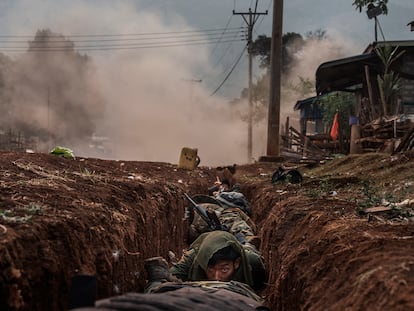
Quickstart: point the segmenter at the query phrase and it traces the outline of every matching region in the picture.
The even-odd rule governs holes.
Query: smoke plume
[[[201,83],[193,81],[194,68],[208,67],[208,49],[204,46],[179,46],[171,48],[126,49],[77,53],[76,43],[69,57],[66,52],[32,52],[13,55],[15,72],[9,80],[14,89],[10,105],[14,117],[9,125],[41,139],[38,147],[46,151],[55,145],[63,145],[74,150],[75,155],[116,159],[146,161],[157,161],[177,163],[182,146],[197,148],[201,159],[201,165],[220,165],[228,163],[242,163],[246,161],[246,124],[235,117],[226,99],[210,96],[211,91]],[[171,13],[168,19],[161,19],[157,12],[141,11],[139,7],[126,2],[113,4],[113,1],[100,1],[99,6],[76,1],[58,10],[65,13],[56,18],[52,14],[57,8],[53,1],[42,1],[42,8],[29,1],[19,1],[14,10],[16,18],[18,12],[32,12],[24,29],[13,28],[13,33],[33,33],[50,29],[53,35],[61,34],[60,40],[70,40],[72,34],[170,33],[184,29],[191,29],[182,18]],[[12,12],[7,16],[12,20]]]
[[[10,99],[3,99],[2,105],[8,103],[14,123],[9,125],[29,129],[32,135],[42,137],[44,151],[55,145],[64,145],[74,150],[75,155],[113,159],[178,163],[181,147],[197,148],[202,165],[220,165],[247,162],[247,122],[240,120],[240,115],[247,112],[247,102],[236,107],[220,96],[210,96],[211,89],[193,79],[198,73],[196,68],[207,68],[211,65],[208,60],[208,50],[206,46],[179,46],[167,48],[127,49],[82,52],[75,43],[69,62],[67,55],[48,53],[48,57],[41,60],[36,53],[23,53],[9,56],[13,59],[15,72],[8,77]],[[157,10],[142,10],[139,2],[89,1],[59,1],[45,0],[40,3],[27,0],[15,1],[13,7],[4,18],[8,23],[8,31],[14,34],[34,34],[39,30],[49,29],[55,34],[61,34],[64,40],[70,41],[73,34],[168,33],[191,28],[183,18],[170,11],[161,15]],[[309,43],[295,56],[296,62],[292,69],[289,79],[295,82],[299,76],[314,79],[315,70],[320,62],[337,57],[341,54],[337,47],[316,45],[326,42]],[[256,159],[266,151],[267,123],[264,121],[253,128],[253,155]],[[288,96],[282,91],[281,124],[299,98]]]

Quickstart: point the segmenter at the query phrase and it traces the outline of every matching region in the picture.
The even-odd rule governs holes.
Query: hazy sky
[[[100,88],[106,101],[105,107],[106,119],[98,127],[97,135],[110,136],[114,152],[112,156],[120,159],[177,162],[181,147],[198,147],[202,165],[221,165],[246,162],[247,124],[238,118],[238,113],[246,113],[247,106],[235,108],[228,105],[228,100],[240,96],[241,90],[247,86],[247,56],[243,56],[231,75],[215,95],[210,95],[221,84],[243,50],[244,41],[205,45],[97,51],[87,51],[97,68],[97,76],[94,81]],[[245,25],[241,16],[232,14],[233,10],[246,13],[253,0],[70,0],[0,0],[0,33],[2,41],[24,35],[33,36],[36,30],[48,28],[71,38],[71,35],[84,35],[156,33],[168,33],[223,28],[237,28]],[[359,13],[352,5],[353,0],[290,0],[284,2],[284,19],[283,32],[296,32],[301,34],[318,29],[326,30],[331,40],[324,46],[309,45],[301,54],[296,56],[297,63],[292,71],[295,75],[314,79],[315,70],[320,63],[340,57],[358,54],[374,39],[374,21],[368,19],[365,12]],[[414,40],[414,34],[407,25],[414,17],[413,0],[389,0],[389,15],[378,18],[386,40]],[[268,11],[269,15],[258,19],[253,36],[271,33],[271,0],[259,0],[258,12]],[[255,159],[266,153],[266,123],[253,126],[253,155]],[[282,103],[282,111],[289,113],[298,98],[290,97]],[[15,58],[19,58],[19,52],[13,52],[1,43],[0,52]],[[88,152],[70,145],[79,155]],[[255,69],[254,76],[260,76],[260,72]]]
[[[322,28],[333,34],[337,32],[343,36],[354,37],[364,45],[374,38],[374,22],[368,19],[365,12],[359,13],[352,4],[353,0],[284,0],[284,16],[283,31],[303,33],[307,31]],[[204,28],[210,27],[214,24],[225,25],[234,8],[237,12],[246,12],[251,4],[256,2],[251,0],[211,0],[207,1],[193,0],[180,0],[176,1],[160,0],[142,1],[151,3],[151,7],[164,8],[164,13],[168,10],[175,10],[184,16],[189,23]],[[414,3],[410,0],[389,0],[389,15],[379,17],[386,39],[412,39],[414,35],[409,30],[406,24],[414,19]],[[259,0],[258,12],[264,12],[268,10],[269,14],[257,29],[257,33],[270,33],[271,26],[272,0]],[[231,24],[236,26],[241,19],[240,16],[235,16]]]
[[[62,0],[1,0],[0,5],[0,35],[31,34],[38,28],[48,28],[68,35],[76,33],[94,34],[127,32],[132,33],[152,32],[158,21],[163,29],[186,30],[193,28],[199,30],[216,28],[233,27],[246,26],[240,15],[233,15],[231,11],[246,12],[256,0],[81,0],[66,1]],[[359,54],[374,38],[374,21],[368,19],[365,12],[359,13],[352,4],[353,0],[284,0],[284,15],[283,32],[296,32],[302,34],[319,28],[327,31],[328,35],[340,38],[350,47],[349,50]],[[213,44],[205,45],[209,60],[217,69],[195,67],[189,79],[205,78],[204,82],[211,91],[222,81],[234,63],[245,42],[234,42],[217,46]],[[412,0],[389,0],[389,14],[380,16],[379,22],[386,40],[414,40],[414,32],[410,32],[407,24],[414,19],[414,5]],[[246,69],[247,57],[243,57],[232,75],[220,90],[221,94],[231,98],[239,95],[239,89],[245,86],[247,79],[239,72]],[[268,15],[260,17],[255,27],[255,36],[262,34],[271,35],[272,0],[258,0],[258,12],[268,11]],[[383,39],[379,28],[378,39]],[[148,23],[149,18],[153,21]]]

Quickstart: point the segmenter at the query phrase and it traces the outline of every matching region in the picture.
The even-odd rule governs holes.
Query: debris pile
[[[413,148],[414,142],[414,123],[408,119],[404,119],[400,116],[392,116],[392,117],[376,119],[368,123],[361,127],[361,138],[356,140],[356,144],[362,144],[362,150],[365,152],[391,152],[399,150],[397,152],[406,151]]]
[[[302,134],[293,127],[289,127],[289,132],[282,136],[282,140],[283,144],[281,148],[281,152],[283,156],[291,162],[296,162],[310,164],[316,164],[320,162],[325,160],[332,159],[330,150],[321,147],[312,141],[310,137]]]
[[[368,221],[374,220],[385,223],[387,221],[405,221],[414,222],[414,199],[405,199],[405,200],[395,203],[384,201],[381,206],[376,206],[367,208],[359,211],[359,215],[368,215]]]

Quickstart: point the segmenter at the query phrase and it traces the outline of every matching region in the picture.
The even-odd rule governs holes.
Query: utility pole
[[[252,51],[253,45],[252,47],[253,39],[252,41],[253,33],[253,28],[258,19],[260,15],[267,15],[268,11],[259,13],[257,10],[258,0],[256,0],[256,4],[255,7],[254,12],[249,8],[248,12],[236,12],[233,9],[233,15],[241,15],[248,27],[248,44],[247,42],[249,60],[248,71],[248,100],[249,104],[248,115],[248,149],[247,158],[249,164],[252,160],[252,128],[253,114],[252,91]]]
[[[269,160],[280,157],[280,101],[281,75],[282,38],[283,14],[283,0],[273,0],[272,38],[271,41],[271,57],[270,80],[269,108],[268,111],[268,129],[267,152],[268,161]]]
[[[375,18],[374,19],[374,28],[375,42],[377,42],[378,38],[378,26],[379,20],[378,22],[377,16],[383,14],[384,12],[380,6],[376,6],[372,3],[370,3],[367,7],[367,12],[366,12],[369,19]]]

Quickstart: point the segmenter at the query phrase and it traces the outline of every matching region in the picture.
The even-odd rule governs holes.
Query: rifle
[[[202,206],[198,204],[189,196],[185,193],[184,194],[186,198],[191,204],[193,208],[199,215],[207,224],[209,226],[210,230],[214,231],[217,230],[228,231],[228,229],[226,225],[222,225],[216,214],[213,210],[206,209],[202,207]]]

